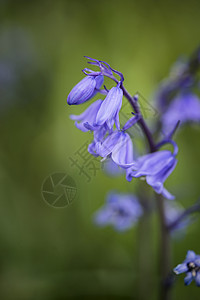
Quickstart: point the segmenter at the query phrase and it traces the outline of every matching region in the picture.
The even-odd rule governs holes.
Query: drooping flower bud
[[[67,103],[70,105],[76,105],[81,104],[92,98],[98,91],[103,83],[104,79],[105,78],[101,75],[96,75],[98,76],[87,76],[83,79],[73,88],[69,94],[67,99]]]
[[[120,193],[114,192],[116,191],[111,191],[107,196],[105,205],[100,209],[96,213],[94,219],[95,223],[100,226],[112,225],[115,229],[115,230],[123,232],[129,229],[136,224],[139,219],[143,214],[143,210],[136,196],[132,194]]]

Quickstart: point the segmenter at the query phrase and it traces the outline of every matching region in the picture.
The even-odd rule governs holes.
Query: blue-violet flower
[[[82,131],[85,132],[89,130],[96,130],[100,127],[96,125],[94,125],[98,111],[103,101],[99,99],[90,105],[82,114],[78,115],[70,115],[70,117],[71,119],[76,121],[75,124],[76,127]],[[79,123],[77,122],[78,120],[79,122]]]
[[[69,94],[67,99],[67,103],[70,105],[76,105],[81,104],[92,98],[98,91],[102,85],[104,80],[104,78],[102,75],[99,75],[95,76],[87,76],[83,79],[73,88]]]
[[[184,280],[185,285],[188,285],[194,280],[197,286],[200,286],[200,255],[196,255],[194,251],[189,250],[187,253],[185,260],[180,264],[176,266],[173,270],[175,273],[176,274],[178,275],[182,273],[186,273],[186,276]]]
[[[162,119],[163,131],[164,131],[166,135],[176,124],[179,119],[181,125],[187,122],[200,122],[200,100],[197,95],[194,94],[190,92],[185,92],[180,94],[170,103],[170,104],[166,112],[163,114]]]
[[[125,170],[117,165],[109,156],[107,159],[102,161],[102,170],[109,176],[113,177],[117,177],[125,173]]]
[[[119,112],[121,108],[122,103],[123,93],[122,89],[118,86],[111,88],[101,106],[97,114],[96,121],[96,125],[102,125],[106,122],[109,128],[111,129],[115,123],[116,126],[118,130],[120,129],[119,116]]]
[[[95,215],[95,216],[94,220],[97,225],[102,226],[111,225],[118,231],[124,231],[132,227],[138,220],[143,213],[143,210],[136,196],[135,196],[131,194],[121,194],[114,192],[110,192],[107,196],[106,203]]]
[[[127,173],[127,181],[131,181],[133,177],[138,178],[136,177],[141,177],[145,176],[147,184],[153,187],[157,194],[162,194],[165,198],[170,199],[174,199],[174,196],[169,193],[163,186],[164,182],[167,178],[173,171],[176,165],[177,161],[175,157],[177,153],[178,149],[174,142],[175,148],[174,153],[171,153],[171,151],[165,150],[160,151],[144,155],[140,157],[128,168]]]
[[[127,165],[131,164],[133,161],[133,148],[132,141],[128,133],[121,131],[116,130],[107,136],[103,142],[96,143],[96,150],[99,155],[104,158],[111,156],[112,160],[119,166],[124,167]]]
[[[165,213],[166,222],[168,226],[169,226],[181,216],[184,211],[184,208],[178,203],[174,201],[168,201],[167,199],[164,203]],[[188,216],[176,223],[170,231],[170,233],[174,236],[178,237],[183,236],[186,231],[187,226],[192,223],[192,219],[190,215],[188,215]]]

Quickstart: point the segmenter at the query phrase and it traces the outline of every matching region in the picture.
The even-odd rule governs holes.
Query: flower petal
[[[75,122],[75,126],[79,129],[85,132],[89,130],[97,130],[98,128],[98,126],[94,126],[94,122],[99,109],[103,101],[99,99],[90,105],[82,114],[78,115],[70,115],[70,118],[73,120],[80,121],[80,123]]]
[[[198,287],[200,287],[200,273],[198,270],[196,277],[195,278],[195,282]]]
[[[151,175],[146,176],[146,180],[148,184],[152,186],[157,193],[160,194],[162,193],[167,199],[171,199],[174,197],[165,189],[163,192],[163,183],[172,172],[174,169],[176,165],[176,159],[172,156],[170,160],[168,160],[168,163],[161,171],[156,174],[151,176]]]
[[[123,218],[125,217],[118,216],[115,218],[115,222],[113,222],[114,227],[117,231],[122,232],[126,231],[132,227],[137,221],[137,219],[133,220],[129,217]]]
[[[196,257],[196,255],[194,251],[190,250],[189,249],[186,256],[186,260],[189,261],[194,261]]]
[[[138,177],[147,175],[151,175],[151,176],[158,173],[160,171],[170,162],[172,158],[172,154],[170,151],[166,150],[162,150],[157,152],[148,154],[141,157],[136,161],[135,170],[136,168],[137,173],[135,173],[134,177]]]
[[[120,168],[111,158],[108,158],[102,162],[102,168],[105,173],[110,176],[115,177],[119,176],[123,174],[124,174],[124,169]]]
[[[199,268],[200,266],[200,256],[198,255],[196,255],[195,262],[195,266],[196,264]]]
[[[113,121],[115,117],[116,119],[116,113],[120,110],[122,103],[123,92],[122,92],[121,88],[117,87],[112,87],[102,104],[97,115],[96,120],[96,124],[99,125],[103,125],[106,121],[110,129],[112,126],[112,119]]]
[[[163,129],[166,133],[172,130],[172,129],[176,124],[179,119],[181,125],[187,122],[200,122],[200,100],[197,95],[194,94],[190,92],[185,92],[184,90],[184,92],[178,95],[170,104],[166,112],[165,113],[162,118],[163,128]]]
[[[99,210],[95,215],[94,220],[96,224],[100,226],[104,226],[110,223],[111,215],[112,217],[112,211],[108,208],[110,207],[106,207],[104,208]]]
[[[111,191],[107,196],[106,203],[103,208],[102,208],[97,212],[96,216],[96,220],[98,225],[104,225],[111,224],[118,231],[124,231],[128,229],[134,225],[138,220],[138,219],[143,213],[142,207],[141,206],[136,196],[135,196],[131,194],[124,194],[118,193],[114,191]]]
[[[98,89],[96,90],[100,89],[104,81],[104,76],[102,75],[97,76],[95,78],[96,84],[95,89]]]
[[[120,137],[117,143],[116,148],[115,146],[112,152],[112,156],[111,156],[114,162],[118,165],[125,168],[127,166],[128,166],[133,163],[133,147],[132,142],[130,137],[127,133],[121,132],[120,135]]]
[[[186,286],[190,284],[192,282],[193,278],[191,271],[190,273],[189,271],[184,279],[184,282]]]
[[[116,146],[119,140],[120,136],[120,132],[116,131],[115,131],[107,137],[104,141],[103,143],[97,143],[98,150],[97,150],[99,155],[103,157],[105,157],[109,155],[113,150]]]
[[[103,101],[100,99],[94,102],[89,106],[88,107],[84,112],[79,115],[70,115],[70,119],[73,120],[78,121],[82,121],[84,120],[86,122],[93,116],[96,111],[96,115],[98,111],[98,110],[100,107]]]
[[[188,271],[188,268],[186,263],[183,263],[178,265],[173,269],[174,273],[178,275],[179,274],[184,273]]]
[[[80,130],[84,132],[87,132],[89,129],[85,127],[83,123],[81,122],[79,122],[81,123],[75,122],[75,126]]]
[[[96,157],[100,156],[96,153],[96,142],[93,141],[92,143],[88,145],[88,152],[94,156]]]
[[[80,104],[90,99],[93,95],[95,91],[96,83],[95,76],[87,76],[79,82],[71,91],[69,94],[67,99],[67,103],[70,105],[75,105]]]
[[[175,196],[170,193],[167,189],[163,187],[161,195],[162,193],[163,197],[169,200],[174,200],[175,198]]]

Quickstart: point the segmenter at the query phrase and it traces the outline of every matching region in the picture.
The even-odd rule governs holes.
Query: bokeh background
[[[99,169],[88,181],[84,174],[79,174],[79,170],[71,165],[70,157],[74,158],[78,149],[93,138],[90,134],[80,132],[69,119],[70,113],[80,113],[88,104],[78,107],[67,107],[66,98],[71,89],[84,75],[80,72],[86,65],[85,55],[104,60],[125,74],[126,86],[131,93],[138,91],[149,101],[153,101],[153,94],[160,80],[166,77],[173,62],[182,55],[190,55],[199,44],[200,22],[199,15],[200,1],[113,1],[63,0],[51,1],[18,1],[0,0],[0,133],[1,137],[0,156],[0,223],[0,299],[43,299],[139,299],[138,286],[142,284],[143,275],[138,266],[138,256],[142,260],[138,247],[140,232],[137,226],[126,233],[120,235],[111,228],[100,229],[94,226],[92,219],[93,214],[104,202],[106,193],[111,189],[122,191],[136,192],[138,188],[136,181],[128,183],[123,176],[115,179],[108,177]],[[200,193],[199,177],[200,145],[200,127],[184,127],[176,137],[179,148],[179,162],[175,171],[166,183],[170,191],[176,194],[178,201],[185,207],[195,202]],[[47,204],[42,197],[41,191],[45,177],[58,172],[64,172],[74,179],[77,189],[77,195],[73,202],[64,208],[55,208]],[[152,264],[151,285],[149,292],[149,299],[156,299],[159,277],[158,248],[159,230],[156,216],[152,216],[150,241],[143,252],[144,260],[149,253]],[[173,239],[173,266],[182,261],[188,248],[200,253],[199,229],[200,223],[197,219],[186,232],[184,238]],[[186,288],[183,284],[183,277],[179,276],[174,289],[174,299],[198,299],[199,289],[193,284]]]

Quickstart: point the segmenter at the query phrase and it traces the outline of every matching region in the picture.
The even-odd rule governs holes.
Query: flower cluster
[[[112,175],[126,174],[126,179],[130,182],[134,178],[140,178],[145,180],[148,185],[152,187],[155,192],[162,195],[166,200],[161,199],[160,216],[163,222],[164,234],[164,239],[167,234],[172,234],[176,231],[182,232],[191,222],[190,213],[200,209],[200,205],[197,204],[184,212],[181,206],[173,202],[167,201],[175,198],[164,186],[165,181],[174,170],[177,164],[178,147],[172,138],[179,124],[191,122],[200,122],[200,104],[199,97],[194,93],[195,89],[199,83],[196,76],[200,65],[200,50],[190,61],[177,63],[169,78],[163,82],[160,86],[156,96],[161,113],[161,119],[154,131],[155,135],[159,136],[157,129],[161,129],[165,136],[159,141],[155,143],[155,138],[142,116],[138,96],[131,96],[124,87],[124,77],[122,73],[114,69],[106,62],[87,57],[89,64],[98,68],[98,72],[87,68],[81,71],[87,76],[77,84],[71,91],[68,96],[67,101],[68,105],[77,105],[85,103],[99,93],[105,95],[105,99],[99,99],[90,104],[82,114],[78,115],[71,115],[70,118],[75,121],[75,126],[80,130],[84,132],[88,131],[93,132],[93,142],[88,146],[88,151],[91,155],[102,158],[102,162],[106,162],[105,167],[106,172]],[[111,225],[118,231],[125,231],[135,225],[143,214],[146,207],[145,205],[141,206],[139,198],[133,194],[119,193],[113,191],[107,194],[106,203],[102,208],[98,210],[94,217],[95,223],[99,226]],[[200,284],[200,255],[196,255],[193,251],[188,251],[186,258],[183,263],[178,265],[173,271],[177,274],[186,273],[185,281],[185,285],[189,285],[193,279],[198,287]],[[133,142],[128,130],[136,124],[140,126],[149,146],[149,152],[141,153]],[[133,111],[133,116],[122,126],[120,122],[120,112],[122,105],[123,96],[128,100],[132,107]],[[115,84],[109,91],[104,85],[103,89],[104,77],[109,77]],[[173,151],[160,149],[167,144],[173,145]]]
[[[175,274],[180,275],[178,274],[185,273],[186,273],[186,276],[184,280],[186,286],[187,285],[188,285],[194,280],[197,286],[200,286],[200,255],[196,255],[194,251],[189,250],[187,253],[185,260],[181,264],[177,265],[174,269]]]
[[[124,77],[122,73],[113,69],[105,62],[92,59],[87,57],[90,60],[89,63],[98,67],[100,71],[93,71],[87,68],[83,70],[86,77],[73,88],[69,95],[67,100],[68,104],[73,105],[81,104],[89,100],[98,92],[106,95],[104,100],[100,99],[93,102],[81,115],[70,115],[71,119],[74,120],[77,128],[84,132],[88,131],[92,131],[94,135],[93,142],[89,145],[88,150],[92,155],[101,157],[104,159],[111,159],[114,164],[126,170],[126,177],[129,182],[132,178],[145,177],[147,182],[158,194],[162,194],[165,198],[170,199],[174,198],[163,186],[164,182],[174,169],[177,162],[176,157],[178,149],[175,143],[170,140],[169,143],[173,143],[174,148],[174,152],[163,150],[137,157],[133,145],[128,129],[141,121],[142,117],[137,107],[138,98],[134,97],[130,100],[135,103],[133,115],[121,129],[119,118],[119,114],[122,104],[123,93],[127,94],[123,85]],[[116,85],[109,90],[105,89],[101,89],[105,76],[113,80]],[[118,75],[120,78],[118,81],[114,75]]]

